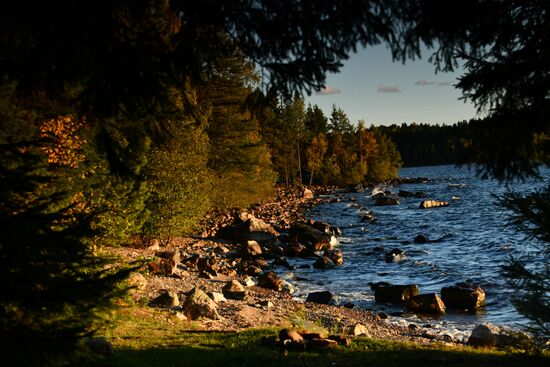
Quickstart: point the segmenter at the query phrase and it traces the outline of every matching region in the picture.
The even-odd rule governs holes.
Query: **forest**
[[[272,196],[274,183],[344,185],[381,182],[396,177],[403,160],[406,165],[443,163],[452,160],[476,163],[485,175],[504,181],[537,175],[539,166],[550,164],[548,130],[549,92],[548,3],[539,1],[475,1],[444,3],[426,0],[309,2],[233,1],[74,1],[42,2],[29,0],[7,4],[0,15],[0,227],[5,230],[0,241],[0,277],[3,281],[0,305],[0,358],[7,365],[65,365],[89,353],[82,340],[105,331],[113,311],[129,293],[128,276],[145,265],[142,258],[123,265],[107,250],[143,238],[163,238],[194,233],[201,218],[212,208],[246,207]],[[327,74],[337,72],[351,53],[362,47],[386,44],[396,62],[420,57],[422,44],[428,47],[436,70],[453,70],[459,60],[464,63],[464,74],[456,85],[478,109],[489,108],[489,117],[473,124],[463,135],[464,122],[450,127],[408,126],[376,128],[350,122],[345,112],[335,105],[328,117],[316,106],[306,106],[300,96],[324,88]],[[517,306],[542,331],[548,333],[548,266],[538,273],[512,258],[508,270],[511,286],[518,289]],[[520,193],[503,198],[503,204],[515,213],[514,222],[521,231],[548,243],[550,228],[548,201],[549,189],[529,195]],[[548,245],[539,252],[542,263],[548,263]]]

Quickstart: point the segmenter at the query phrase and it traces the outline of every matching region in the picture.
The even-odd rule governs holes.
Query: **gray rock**
[[[228,282],[225,285],[222,290],[224,296],[229,299],[238,300],[243,300],[246,298],[247,292],[243,285],[241,284],[236,280],[232,280]]]
[[[208,296],[216,303],[227,302],[227,300],[222,293],[216,292],[207,292]]]
[[[524,348],[532,343],[532,339],[526,333],[515,331],[505,328],[500,327],[490,323],[478,324],[472,331],[467,343],[468,345],[486,347],[497,347],[501,348],[506,347]]]
[[[220,319],[220,316],[217,311],[217,305],[208,295],[198,288],[194,288],[188,295],[185,302],[184,307],[186,316],[191,320],[196,320],[201,318],[216,319]]]
[[[335,268],[335,264],[334,263],[330,258],[326,256],[323,256],[318,259],[317,259],[313,265],[314,268],[323,269],[330,269]]]

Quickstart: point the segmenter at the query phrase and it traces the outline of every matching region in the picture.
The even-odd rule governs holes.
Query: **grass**
[[[87,367],[96,366],[102,367],[209,366],[256,366],[260,367],[279,366],[373,366],[391,367],[396,366],[443,366],[447,367],[462,366],[474,367],[499,366],[550,366],[550,358],[548,354],[540,356],[486,349],[475,349],[466,347],[454,348],[438,345],[422,346],[414,344],[383,341],[366,338],[356,338],[350,347],[341,347],[317,353],[307,352],[293,352],[285,353],[271,343],[262,342],[278,333],[276,329],[257,329],[240,332],[207,332],[198,330],[195,324],[178,320],[175,316],[167,312],[145,307],[135,307],[122,310],[118,315],[116,325],[107,335],[116,350],[114,356],[77,366]]]

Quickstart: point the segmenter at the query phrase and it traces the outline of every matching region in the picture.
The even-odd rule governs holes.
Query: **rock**
[[[252,240],[248,240],[243,246],[243,254],[248,257],[256,257],[262,254],[262,250],[261,247],[257,241]]]
[[[296,330],[282,329],[279,333],[279,339],[282,341],[286,340],[290,340],[292,342],[299,343],[303,343],[304,339],[301,334],[297,331]]]
[[[217,272],[219,269],[219,264],[217,258],[213,257],[202,257],[198,259],[197,264],[197,269],[201,272],[208,273],[212,275],[213,276],[217,276]]]
[[[263,300],[259,302],[260,306],[268,308],[270,308],[274,307],[274,305],[271,301],[267,300]]]
[[[85,345],[92,353],[106,357],[113,356],[114,350],[111,343],[107,341],[104,337],[89,337],[85,339]]]
[[[202,270],[199,274],[199,278],[204,279],[212,280],[213,279],[217,276],[217,273],[215,272],[208,273],[203,271]]]
[[[445,305],[437,293],[430,293],[428,294],[423,294],[414,296],[408,299],[406,303],[406,307],[410,310],[416,313],[427,314],[445,314]]]
[[[264,259],[260,258],[254,260],[253,265],[254,266],[258,267],[262,269],[265,269],[270,267],[269,263]]]
[[[227,300],[222,293],[216,292],[213,291],[206,294],[215,302],[218,303],[224,302],[227,302]]]
[[[333,340],[337,342],[340,345],[346,346],[350,346],[351,344],[351,339],[343,335],[329,335],[327,339]]]
[[[188,321],[188,320],[187,316],[182,312],[178,311],[176,312],[175,313],[175,317],[178,319],[182,321]]]
[[[299,243],[293,243],[295,244],[290,244],[284,248],[284,254],[288,256],[306,256],[308,255],[307,250],[307,248],[303,245]]]
[[[170,259],[177,264],[178,263],[180,262],[180,252],[178,251],[170,251],[166,250],[168,251],[159,251],[155,252],[155,256],[159,258],[168,259]]]
[[[249,266],[244,269],[245,274],[252,276],[257,276],[263,274],[263,270],[261,268],[254,266]]]
[[[201,290],[195,287],[189,294],[186,299],[184,306],[186,316],[191,320],[196,320],[200,318],[216,319],[220,319],[217,309],[216,303],[205,293]]]
[[[405,256],[405,252],[404,251],[397,248],[396,248],[389,251],[385,254],[385,260],[387,263],[398,262],[399,262],[403,260]]]
[[[160,250],[160,241],[157,239],[153,239],[149,242],[149,246],[146,248],[151,251],[156,251]]]
[[[245,299],[247,294],[246,290],[242,284],[241,284],[236,280],[232,280],[228,282],[225,285],[222,289],[223,294],[226,298],[236,300],[243,300]]]
[[[290,270],[292,267],[288,262],[286,258],[282,256],[279,256],[278,258],[277,256],[271,264],[273,266],[282,266]]]
[[[323,256],[318,259],[317,259],[313,265],[314,268],[323,269],[331,269],[335,267],[335,265],[333,261],[329,258],[327,256]]]
[[[398,197],[388,196],[383,195],[381,196],[377,196],[375,200],[375,205],[380,206],[398,205],[400,204],[399,199]]]
[[[427,194],[424,192],[416,192],[414,196],[416,197],[414,198],[423,198],[427,197]]]
[[[253,278],[249,276],[244,279],[244,285],[247,287],[249,287],[257,285],[257,281]]]
[[[282,292],[292,294],[294,294],[296,291],[293,285],[290,283],[284,280],[281,281],[283,281],[283,285]]]
[[[313,194],[312,190],[308,189],[309,188],[304,188],[303,192],[302,193],[302,197],[305,199],[312,199],[314,198],[314,194]]]
[[[272,289],[278,291],[282,291],[284,287],[284,283],[282,279],[274,272],[268,272],[258,277],[258,286],[265,288]]]
[[[419,235],[418,235],[414,238],[413,242],[419,244],[424,244],[429,242],[429,238],[425,235],[421,234]]]
[[[334,340],[329,339],[325,339],[315,338],[308,342],[307,347],[308,350],[315,351],[321,350],[329,348],[333,348],[338,346],[338,342]]]
[[[375,302],[387,302],[397,304],[402,303],[406,301],[410,298],[419,294],[419,288],[417,284],[402,285],[380,284],[376,284],[371,287],[375,292]]]
[[[441,291],[441,297],[447,308],[466,310],[474,312],[484,305],[485,297],[485,292],[480,287],[465,283],[460,283],[456,285],[448,287],[443,287]]]
[[[165,291],[155,298],[150,302],[153,305],[155,305],[167,307],[176,307],[180,305],[179,299],[177,293],[176,293],[172,291]]]
[[[148,283],[147,279],[143,276],[143,274],[137,272],[133,272],[129,277],[128,280],[128,284],[136,288],[136,289],[141,290],[145,289]]]
[[[308,294],[306,299],[305,302],[309,302],[321,304],[333,305],[337,305],[338,301],[336,297],[329,291],[321,291],[317,292],[312,292]]]
[[[307,248],[309,252],[322,251],[326,250],[331,248],[331,236],[313,227],[302,224],[293,224],[290,229],[290,237],[292,242],[296,242],[302,244]]]
[[[318,221],[309,220],[307,223],[310,226],[320,231],[330,235],[333,236],[340,236],[342,233],[341,229],[335,226],[330,225],[329,223]]]
[[[448,202],[444,201],[429,200],[425,200],[421,202],[419,207],[422,209],[426,209],[431,208],[448,206],[449,204]]]
[[[332,262],[336,265],[341,266],[344,262],[343,258],[343,254],[341,250],[337,249],[333,250],[325,250],[324,255],[326,257],[327,257],[332,260]]]
[[[370,337],[370,334],[368,330],[363,324],[357,323],[349,328],[349,334],[355,336],[365,336]]]
[[[154,275],[159,275],[170,276],[176,273],[177,269],[177,263],[173,259],[167,258],[157,258],[150,262],[147,266],[149,271]]]
[[[505,347],[524,348],[532,343],[531,338],[526,334],[522,332],[513,331],[509,329],[499,327],[490,323],[483,323],[475,326],[467,342],[468,345],[486,347],[497,347],[501,348]]]

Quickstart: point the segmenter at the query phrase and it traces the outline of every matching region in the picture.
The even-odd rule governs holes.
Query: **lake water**
[[[511,226],[507,224],[508,213],[497,205],[492,195],[506,192],[506,186],[493,180],[482,180],[476,177],[474,172],[467,169],[458,169],[453,166],[402,168],[400,177],[428,177],[430,182],[383,187],[396,193],[400,190],[425,192],[428,199],[450,201],[449,207],[429,209],[419,209],[421,198],[402,198],[399,206],[375,206],[371,189],[361,193],[348,193],[338,194],[341,201],[319,205],[309,213],[310,218],[328,222],[341,228],[340,247],[344,254],[344,265],[334,270],[299,269],[283,274],[297,289],[296,297],[304,299],[309,291],[328,290],[338,295],[342,303],[351,302],[361,308],[395,314],[404,311],[403,307],[376,304],[368,283],[382,281],[394,284],[418,284],[422,293],[436,292],[441,295],[441,288],[463,281],[471,281],[481,286],[486,293],[486,307],[474,315],[449,311],[444,316],[427,320],[408,313],[395,317],[390,317],[391,322],[405,324],[412,323],[430,323],[433,327],[462,340],[475,325],[481,322],[487,322],[514,327],[527,321],[512,306],[509,299],[510,291],[500,275],[500,268],[511,254],[517,256],[529,250],[529,242]],[[398,263],[385,263],[384,252],[395,248],[405,251],[406,259]],[[533,180],[513,185],[514,190],[525,192],[544,185],[543,181]],[[357,204],[371,210],[378,221],[374,224],[361,222],[361,214]],[[431,240],[441,239],[436,243],[416,244],[412,241],[418,234],[424,234]],[[312,259],[294,259],[294,264],[312,264]],[[380,245],[385,249],[380,252]]]

